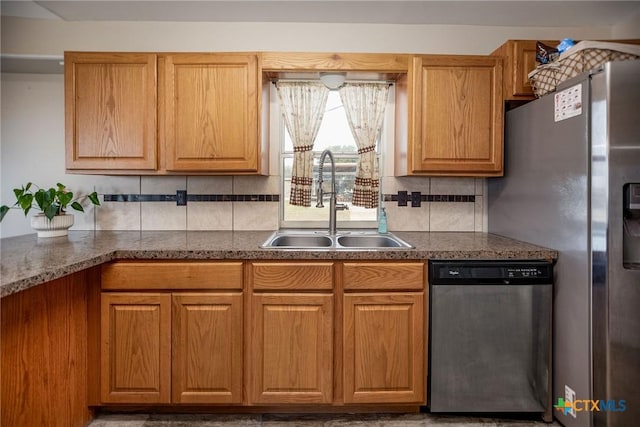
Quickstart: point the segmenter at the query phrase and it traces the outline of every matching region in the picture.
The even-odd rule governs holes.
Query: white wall
[[[611,29],[604,27],[574,28],[544,28],[355,24],[225,23],[73,22],[2,17],[1,44],[3,53],[23,54],[62,55],[65,50],[158,51],[306,51],[488,54],[508,39],[555,39],[565,37],[580,39],[611,38]],[[102,192],[136,192],[144,186],[139,177],[125,178],[73,175],[64,175],[64,87],[62,75],[9,74],[2,73],[1,139],[0,202],[7,205],[13,202],[12,189],[31,180],[48,185],[61,181],[76,190],[87,192],[95,187]],[[5,237],[32,232],[19,211],[11,211],[0,226],[0,236]],[[76,229],[100,228],[90,207],[88,214],[76,216]],[[617,29],[625,37],[632,37],[635,29],[629,26]],[[269,190],[273,184],[257,182]],[[429,188],[431,182],[425,181],[423,187]],[[636,26],[635,35],[640,37],[639,31]],[[109,210],[101,208],[100,215]],[[122,227],[128,228],[133,225],[128,223]]]
[[[640,10],[634,15],[630,16],[625,20],[614,26],[613,25],[611,37],[613,39],[631,39],[640,37]]]

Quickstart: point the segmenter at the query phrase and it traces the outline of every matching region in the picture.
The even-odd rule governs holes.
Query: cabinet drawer
[[[413,263],[377,262],[366,262],[358,263],[346,262],[343,268],[344,286],[344,290],[424,290],[426,273],[424,263],[418,262]]]
[[[181,261],[177,262],[171,261],[124,261],[103,265],[102,270],[102,289],[113,290],[121,290],[132,289],[139,290],[152,289],[156,290],[169,289],[243,289],[243,262],[187,262]]]
[[[303,290],[307,289],[314,290],[333,290],[333,279],[334,267],[333,263],[252,263],[250,267],[249,277],[253,284],[253,290],[290,290],[294,289]]]

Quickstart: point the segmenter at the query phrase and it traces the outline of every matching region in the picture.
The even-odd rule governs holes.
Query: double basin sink
[[[392,248],[399,249],[411,249],[415,247],[390,233],[379,234],[373,231],[341,231],[332,236],[326,231],[302,230],[279,230],[271,235],[264,243],[261,247],[266,248],[291,249],[302,249],[317,250],[322,249],[363,250],[386,249]]]

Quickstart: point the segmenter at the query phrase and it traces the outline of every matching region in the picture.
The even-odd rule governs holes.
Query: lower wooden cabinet
[[[107,403],[242,403],[242,293],[171,293],[103,292],[101,298],[102,313],[101,318],[101,401]]]
[[[323,404],[332,402],[333,380],[333,294],[265,294],[255,293],[252,297],[253,303],[251,337],[251,372],[250,397],[251,403],[268,404]]]
[[[149,262],[119,262],[103,267],[101,289],[94,298],[100,298],[100,344],[95,340],[95,365],[100,372],[100,388],[89,392],[95,404],[138,404],[142,405],[207,404],[283,406],[288,405],[356,405],[379,404],[414,406],[426,404],[426,275],[424,262],[259,261],[242,263]],[[163,271],[174,288],[156,272]]]
[[[172,372],[172,401],[176,403],[242,403],[243,360],[242,353],[243,348],[242,319],[243,314],[242,293],[209,294],[205,293],[179,293],[172,296],[173,305]]]
[[[343,349],[344,355],[344,373],[343,378],[345,403],[409,403],[424,404],[426,391],[424,292],[412,292],[408,293],[361,293],[344,295]]]

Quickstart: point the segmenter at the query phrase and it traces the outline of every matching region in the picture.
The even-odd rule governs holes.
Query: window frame
[[[277,141],[277,156],[279,175],[279,189],[281,195],[279,205],[279,228],[311,229],[326,228],[329,220],[328,211],[326,220],[319,221],[305,220],[285,220],[286,195],[285,170],[285,160],[293,158],[293,151],[285,152],[285,138],[286,128],[280,107],[276,87],[272,84],[271,93],[271,113],[272,121],[271,142]],[[390,91],[383,126],[376,150],[380,173],[380,192],[383,193],[383,178],[386,174],[388,157],[393,157],[388,155],[389,147],[393,147],[395,92],[392,84]],[[381,205],[375,211],[375,219],[369,220],[340,220],[340,212],[337,213],[337,227],[341,229],[376,229],[378,215]],[[359,154],[355,153],[333,153],[336,160],[343,158],[350,158]],[[315,208],[315,190],[317,183],[317,176],[314,175],[314,181],[312,193],[313,200],[310,209]],[[320,153],[314,153],[314,166],[318,162]],[[325,199],[325,207],[329,206],[328,199]]]

